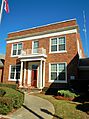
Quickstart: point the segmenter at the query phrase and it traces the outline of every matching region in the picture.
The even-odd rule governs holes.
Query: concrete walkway
[[[30,95],[29,96],[26,92],[25,95],[25,101],[23,107],[19,109],[15,112],[14,111],[13,115],[10,115],[8,116],[12,119],[52,119],[55,112],[53,105],[47,100],[41,98],[36,96]]]

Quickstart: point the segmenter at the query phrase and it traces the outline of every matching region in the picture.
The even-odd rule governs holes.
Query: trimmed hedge
[[[5,87],[0,87],[0,89],[1,89],[5,90],[6,94],[1,98],[3,99],[0,99],[0,114],[6,114],[12,110],[13,108],[17,108],[16,109],[21,107],[23,105],[24,99],[24,93],[17,91],[11,88]],[[1,109],[1,107],[2,107],[2,108]]]
[[[74,93],[68,90],[58,90],[58,95],[59,95],[69,98],[74,98],[78,96],[79,95],[77,95]]]
[[[17,88],[17,84],[8,84],[0,83],[0,87],[7,87],[12,88],[16,90]]]
[[[0,114],[4,114],[5,115],[13,109],[13,102],[11,98],[5,97],[0,97]]]

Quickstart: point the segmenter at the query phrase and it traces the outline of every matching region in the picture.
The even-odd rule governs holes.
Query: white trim
[[[12,40],[5,41],[8,43],[12,43],[26,41],[33,40],[43,38],[55,36],[60,35],[69,34],[73,33],[77,33],[77,29],[73,29],[71,30],[63,31],[59,32],[46,34],[42,35],[34,36],[23,38]]]
[[[16,55],[13,55],[13,46],[14,44],[12,44],[11,51],[11,57],[17,57],[21,55],[17,55],[17,53],[16,51]],[[19,43],[14,43],[17,44],[17,50],[18,52],[18,44],[22,43],[20,44],[22,44],[22,50],[23,48],[23,42],[17,42]]]
[[[49,49],[49,54],[56,53],[66,53],[67,52],[66,47],[66,36],[58,36],[60,37],[56,37],[50,38]],[[60,38],[63,37],[65,38],[65,50],[63,50],[59,51],[58,48],[58,43],[57,46],[57,51],[51,51],[51,40],[55,38],[58,38],[56,39]]]
[[[28,66],[28,81],[27,82],[28,86],[31,86],[31,65],[29,61]]]
[[[19,84],[20,86],[18,87],[22,87],[22,82],[23,70],[23,62],[21,60],[21,66],[20,77]]]
[[[45,87],[45,60],[43,63],[43,87]]]
[[[65,50],[61,51],[49,52],[49,54],[60,53],[68,53],[66,52],[68,51]]]
[[[55,63],[51,62],[53,63],[49,63],[49,82],[54,83],[52,82],[57,83],[67,83],[67,63],[65,62],[53,62]],[[66,67],[66,80],[65,81],[59,80],[56,81],[52,80],[51,79],[51,64],[62,64],[60,63],[65,63]]]
[[[43,57],[47,57],[47,55],[43,54],[33,54],[35,55],[31,54],[33,55],[28,55],[24,56],[23,54],[23,56],[19,55],[18,58],[32,58]]]
[[[42,76],[42,72],[43,74],[42,69],[42,64],[43,64],[41,59],[40,64],[40,89],[42,89],[42,79],[43,81]]]
[[[16,77],[16,68],[15,68],[15,72],[14,79],[12,79],[10,78],[11,72],[11,66],[15,66],[16,67],[17,66],[13,64],[9,66],[9,76],[8,81],[17,81],[15,77]]]
[[[25,87],[26,79],[26,62],[24,62],[24,81],[23,82]]]
[[[13,32],[9,32],[8,34],[19,32],[26,30],[31,30],[36,28],[40,28],[46,26],[52,25],[60,23],[62,23],[70,21],[76,20],[76,18],[72,19],[71,19],[58,22],[51,23],[44,25],[39,26],[26,29],[20,30]]]
[[[11,74],[11,67],[12,65],[9,65],[9,77],[8,77],[8,81],[16,81],[16,79],[15,78],[13,79],[10,78],[10,74]],[[15,74],[17,74],[15,73]],[[15,77],[15,76],[14,77]]]

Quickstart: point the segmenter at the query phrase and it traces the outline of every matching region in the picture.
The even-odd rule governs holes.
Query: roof
[[[78,27],[76,19],[70,19],[72,20],[61,21],[63,22],[58,22],[50,24],[45,25],[32,28],[31,28],[24,30],[13,32],[8,34],[8,38],[5,40],[9,41],[7,40],[12,40],[26,37],[35,36],[49,33],[61,31],[73,29],[75,29],[79,30]]]

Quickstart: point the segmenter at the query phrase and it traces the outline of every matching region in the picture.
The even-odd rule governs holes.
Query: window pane
[[[55,39],[51,39],[51,45],[57,44],[57,38],[53,38]]]
[[[11,66],[11,72],[15,72],[15,66]]]
[[[53,45],[52,47],[51,45],[51,51],[57,51],[57,45]]]
[[[51,80],[57,80],[57,72],[51,72]]]
[[[65,44],[63,45],[59,45],[59,51],[64,50],[65,50]]]
[[[57,71],[57,64],[51,64],[51,71]]]
[[[22,54],[21,53],[21,50],[18,50],[18,55]]]
[[[58,78],[58,80],[66,80],[65,73],[66,72],[61,72],[63,73],[59,73]]]
[[[34,41],[34,49],[39,47],[39,42],[38,41]]]
[[[11,66],[11,71],[10,78],[13,79],[14,79],[15,73],[15,66]]]
[[[15,73],[11,73],[10,78],[10,79],[14,79],[14,77]]]
[[[13,50],[13,55],[16,55],[17,51],[18,50]]]
[[[35,70],[37,70],[38,66],[39,65],[32,65],[32,69]]]
[[[58,71],[60,72],[65,71],[65,63],[61,63],[63,64],[58,64]]]
[[[60,39],[59,37],[59,44],[65,44],[65,37],[61,37]]]
[[[13,50],[17,50],[17,44],[13,44]]]
[[[22,43],[19,43],[18,45],[18,49],[22,49]]]
[[[33,49],[33,53],[38,53],[38,49]]]

